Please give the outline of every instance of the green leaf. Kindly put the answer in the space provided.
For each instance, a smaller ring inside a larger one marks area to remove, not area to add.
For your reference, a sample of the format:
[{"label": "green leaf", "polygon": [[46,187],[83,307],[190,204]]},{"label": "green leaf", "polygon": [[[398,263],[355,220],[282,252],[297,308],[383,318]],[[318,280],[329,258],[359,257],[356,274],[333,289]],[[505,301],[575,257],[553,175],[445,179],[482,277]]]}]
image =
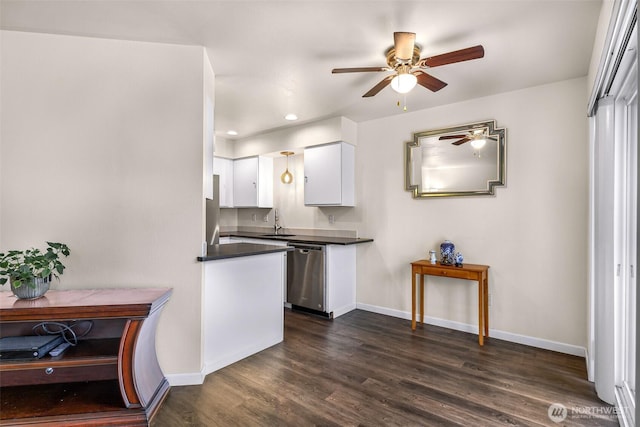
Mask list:
[{"label": "green leaf", "polygon": [[35,277],[44,278],[49,277],[52,275],[58,277],[56,273],[60,274],[64,271],[65,267],[60,261],[60,256],[69,256],[70,250],[66,244],[55,242],[47,242],[48,247],[45,251],[35,248],[26,249],[22,251],[16,250],[12,250],[0,253],[0,276],[5,276],[0,279],[0,285],[7,283],[9,277],[15,287],[32,283]]}]

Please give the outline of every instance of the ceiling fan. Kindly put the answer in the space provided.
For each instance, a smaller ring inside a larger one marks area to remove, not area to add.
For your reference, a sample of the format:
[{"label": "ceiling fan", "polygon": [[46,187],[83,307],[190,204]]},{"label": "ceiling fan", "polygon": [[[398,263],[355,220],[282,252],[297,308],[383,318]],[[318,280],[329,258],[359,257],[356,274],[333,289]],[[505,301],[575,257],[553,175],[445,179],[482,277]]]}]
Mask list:
[{"label": "ceiling fan", "polygon": [[430,57],[420,59],[421,46],[415,44],[416,33],[406,32],[394,32],[394,46],[389,49],[386,54],[388,67],[380,67],[333,68],[332,73],[374,72],[394,71],[394,74],[389,75],[364,94],[363,97],[373,97],[389,84],[397,93],[407,93],[417,84],[435,92],[445,87],[446,83],[421,70],[463,61],[481,58],[484,56],[484,48],[480,45],[475,46]]},{"label": "ceiling fan", "polygon": [[439,140],[445,140],[458,139],[458,141],[452,142],[452,145],[458,146],[470,141],[472,146],[477,149],[483,147],[487,140],[497,141],[496,137],[491,137],[486,134],[484,129],[479,129],[468,132],[467,134],[450,135],[446,135],[439,137]]}]

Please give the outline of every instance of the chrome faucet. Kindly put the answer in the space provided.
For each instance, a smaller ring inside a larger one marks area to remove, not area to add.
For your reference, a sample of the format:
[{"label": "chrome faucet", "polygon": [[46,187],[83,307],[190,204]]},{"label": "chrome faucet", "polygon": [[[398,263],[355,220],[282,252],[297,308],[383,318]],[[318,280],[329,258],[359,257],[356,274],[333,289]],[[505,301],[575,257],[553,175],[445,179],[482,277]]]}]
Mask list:
[{"label": "chrome faucet", "polygon": [[279,218],[278,213],[278,209],[276,208],[274,212],[274,234],[276,234],[277,236],[279,229],[280,231],[283,227],[282,226],[278,224]]}]

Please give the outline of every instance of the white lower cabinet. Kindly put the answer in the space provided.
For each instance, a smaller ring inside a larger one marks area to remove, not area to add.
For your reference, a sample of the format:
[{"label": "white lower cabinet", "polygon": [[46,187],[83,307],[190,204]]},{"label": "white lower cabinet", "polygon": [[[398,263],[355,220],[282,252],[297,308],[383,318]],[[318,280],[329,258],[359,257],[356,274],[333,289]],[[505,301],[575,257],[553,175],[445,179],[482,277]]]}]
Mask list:
[{"label": "white lower cabinet", "polygon": [[325,276],[326,280],[326,311],[329,313],[333,312],[333,317],[336,318],[356,308],[356,249],[355,245],[326,245],[326,252]]},{"label": "white lower cabinet", "polygon": [[251,256],[205,261],[204,270],[205,279],[204,300],[204,350],[205,374],[215,371],[276,344],[283,340],[284,317],[282,301],[286,275],[285,252],[278,252]]}]

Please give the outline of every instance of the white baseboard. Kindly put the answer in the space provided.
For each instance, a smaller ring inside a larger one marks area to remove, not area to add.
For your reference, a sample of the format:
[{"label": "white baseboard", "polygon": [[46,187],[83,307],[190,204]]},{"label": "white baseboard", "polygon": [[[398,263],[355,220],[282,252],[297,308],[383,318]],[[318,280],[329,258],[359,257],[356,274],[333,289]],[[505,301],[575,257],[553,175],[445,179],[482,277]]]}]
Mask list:
[{"label": "white baseboard", "polygon": [[[586,357],[586,348],[570,344],[553,341],[540,338],[532,337],[494,329],[489,329],[489,337],[516,343],[582,357]],[[433,325],[475,334],[478,334],[478,326],[429,316],[425,316],[425,323]],[[357,303],[357,308],[362,310],[404,319],[411,320],[411,313],[393,309],[361,303]]]},{"label": "white baseboard", "polygon": [[336,318],[347,313],[356,309],[356,304],[349,304],[334,310],[333,313],[333,318]]},{"label": "white baseboard", "polygon": [[275,336],[268,336],[244,348],[238,350],[232,353],[222,354],[215,359],[209,361],[205,361],[205,365],[203,369],[204,375],[207,375],[243,359],[266,349],[283,341],[283,335],[282,333]]},{"label": "white baseboard", "polygon": [[205,376],[204,372],[197,373],[171,374],[167,374],[166,377],[171,387],[172,386],[200,385],[204,383]]},{"label": "white baseboard", "polygon": [[201,385],[207,375],[268,348],[281,342],[283,338],[281,335],[277,337],[269,337],[248,347],[234,353],[225,355],[217,359],[206,362],[202,370],[197,373],[171,374],[167,374],[166,377],[171,386]]},{"label": "white baseboard", "polygon": [[587,372],[587,378],[589,382],[595,382],[595,370],[593,356],[589,354],[589,350],[587,347],[585,350],[585,357]]}]

